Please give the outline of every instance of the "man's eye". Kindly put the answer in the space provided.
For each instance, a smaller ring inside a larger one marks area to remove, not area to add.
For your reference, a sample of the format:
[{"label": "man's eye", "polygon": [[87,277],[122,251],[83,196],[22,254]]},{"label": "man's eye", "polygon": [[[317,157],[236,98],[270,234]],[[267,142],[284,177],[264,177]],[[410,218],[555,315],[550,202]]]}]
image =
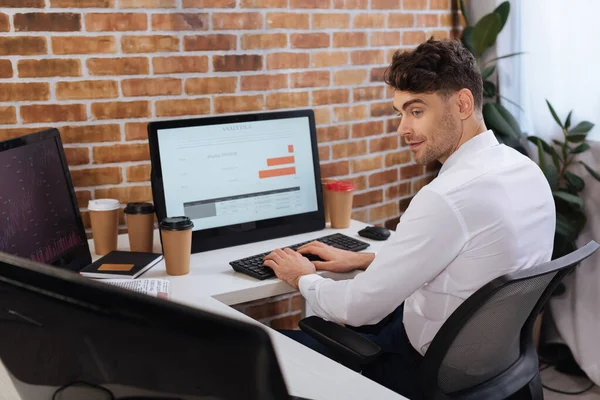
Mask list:
[{"label": "man's eye", "polygon": [[402,116],[402,113],[397,113],[397,117],[400,118],[402,118],[403,114]]},{"label": "man's eye", "polygon": [[412,114],[415,116],[420,116],[422,113],[423,112],[419,110],[416,110],[412,111]]}]

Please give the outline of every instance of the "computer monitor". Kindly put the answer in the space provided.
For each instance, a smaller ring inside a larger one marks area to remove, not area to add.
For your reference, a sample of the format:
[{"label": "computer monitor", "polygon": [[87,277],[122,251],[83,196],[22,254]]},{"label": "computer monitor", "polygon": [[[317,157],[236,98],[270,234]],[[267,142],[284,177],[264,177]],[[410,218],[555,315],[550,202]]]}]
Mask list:
[{"label": "computer monitor", "polygon": [[194,225],[192,251],[196,252],[324,229],[325,224],[315,123],[313,110],[291,111],[152,122],[148,126],[152,171],[152,186],[158,218],[186,215],[193,220]]},{"label": "computer monitor", "polygon": [[0,251],[76,271],[91,263],[91,256],[74,189],[58,129],[51,129],[0,142],[0,166],[2,170],[0,177]]},{"label": "computer monitor", "polygon": [[87,279],[60,269],[48,267],[22,258],[0,253],[0,357],[23,400],[120,399],[237,399],[261,400],[293,399],[288,393],[269,336],[263,328],[168,301],[159,299]]}]

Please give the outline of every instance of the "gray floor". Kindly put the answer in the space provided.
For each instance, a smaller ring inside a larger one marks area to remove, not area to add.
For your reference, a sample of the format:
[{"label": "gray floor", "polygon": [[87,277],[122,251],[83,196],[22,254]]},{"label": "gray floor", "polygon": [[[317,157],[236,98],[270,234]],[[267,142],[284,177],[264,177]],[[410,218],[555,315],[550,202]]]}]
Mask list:
[{"label": "gray floor", "polygon": [[[582,390],[589,386],[590,382],[587,378],[577,378],[562,374],[552,368],[548,368],[541,373],[543,384],[546,386],[561,390],[561,391],[574,392]],[[544,400],[564,400],[568,399],[579,400],[600,400],[600,387],[596,386],[583,394],[574,396],[555,393],[544,389]]]}]

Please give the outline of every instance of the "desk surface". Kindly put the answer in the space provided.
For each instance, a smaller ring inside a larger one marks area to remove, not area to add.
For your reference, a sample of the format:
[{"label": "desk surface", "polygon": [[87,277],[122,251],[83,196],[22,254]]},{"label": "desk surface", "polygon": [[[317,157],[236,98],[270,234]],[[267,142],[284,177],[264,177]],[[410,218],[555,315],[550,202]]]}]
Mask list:
[{"label": "desk surface", "polygon": [[[365,251],[376,252],[384,243],[361,238],[355,233],[367,224],[352,220],[351,227],[343,230],[326,230],[222,249],[192,255],[190,274],[178,278],[166,274],[164,262],[159,263],[141,277],[167,279],[171,282],[171,300],[228,317],[259,325],[267,330],[271,338],[288,387],[290,394],[316,400],[359,399],[403,399],[403,397],[385,388],[267,327],[228,306],[244,302],[294,292],[293,288],[276,278],[259,281],[236,272],[228,265],[229,261],[241,258],[338,232],[369,242],[371,246]],[[1,363],[0,364],[0,400],[18,400],[19,398]],[[119,249],[128,250],[128,235],[119,235]],[[324,274],[335,279],[345,279],[353,276],[353,274]],[[156,231],[154,251],[162,252]],[[93,253],[93,242],[89,242],[94,259],[100,258]]]}]

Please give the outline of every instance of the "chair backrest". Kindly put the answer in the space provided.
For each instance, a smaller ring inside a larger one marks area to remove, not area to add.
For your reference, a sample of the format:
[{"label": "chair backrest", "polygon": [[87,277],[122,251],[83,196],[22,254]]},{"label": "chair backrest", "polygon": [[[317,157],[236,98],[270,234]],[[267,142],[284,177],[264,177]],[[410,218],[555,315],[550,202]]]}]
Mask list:
[{"label": "chair backrest", "polygon": [[[461,304],[442,326],[429,347],[422,364],[422,373],[429,398],[442,398],[433,394],[450,394],[464,392],[479,385],[483,385],[506,371],[527,355],[536,354],[532,338],[532,333],[534,321],[553,291],[563,278],[577,265],[596,251],[600,247],[596,242],[592,241],[586,245],[568,255],[541,265],[499,277],[481,288]],[[537,368],[537,356],[533,367]]]}]

